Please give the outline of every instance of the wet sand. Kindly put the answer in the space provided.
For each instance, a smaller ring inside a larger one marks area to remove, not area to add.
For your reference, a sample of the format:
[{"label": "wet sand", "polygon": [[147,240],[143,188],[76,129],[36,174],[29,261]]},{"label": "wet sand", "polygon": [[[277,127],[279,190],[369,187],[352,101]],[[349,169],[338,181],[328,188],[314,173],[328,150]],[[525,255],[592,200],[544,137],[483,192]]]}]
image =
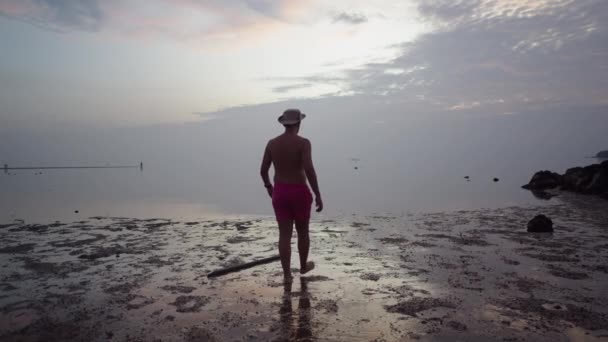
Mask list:
[{"label": "wet sand", "polygon": [[[0,341],[283,341],[292,340],[347,341],[604,341],[608,340],[608,203],[576,196],[541,207],[410,214],[399,216],[351,216],[311,222],[311,255],[318,267],[307,276],[295,276],[291,286],[284,286],[278,261],[209,280],[206,275],[215,269],[276,254],[277,230],[271,217],[228,217],[224,219],[182,222],[166,219],[146,219],[94,217],[75,222],[40,224],[7,223],[0,225]],[[540,212],[554,219],[554,234],[527,234],[526,222]],[[297,266],[297,251],[294,233],[292,265]]]}]

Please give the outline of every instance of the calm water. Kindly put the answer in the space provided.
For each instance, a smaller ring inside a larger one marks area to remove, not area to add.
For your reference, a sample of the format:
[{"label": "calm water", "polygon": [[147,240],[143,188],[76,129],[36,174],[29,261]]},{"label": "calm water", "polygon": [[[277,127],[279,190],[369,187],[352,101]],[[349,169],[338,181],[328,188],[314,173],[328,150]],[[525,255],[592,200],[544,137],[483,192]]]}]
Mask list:
[{"label": "calm water", "polygon": [[[520,188],[536,170],[547,169],[562,172],[569,167],[597,162],[586,157],[608,147],[608,139],[604,133],[605,116],[511,115],[489,118],[402,118],[388,117],[381,121],[365,116],[349,117],[343,114],[321,117],[309,116],[301,133],[313,141],[313,153],[327,210],[324,215],[386,213],[398,214],[410,212],[499,207],[540,203],[530,193]],[[101,215],[143,217],[200,217],[218,214],[273,214],[259,176],[259,163],[266,140],[282,130],[275,122],[275,114],[248,117],[235,115],[200,123],[109,129],[55,127],[40,131],[3,132],[0,162],[16,166],[136,164],[143,160],[144,169],[56,170],[34,171],[13,171],[9,174],[0,173],[0,222],[24,219],[29,222],[71,219]],[[463,176],[471,176],[468,183]]]}]

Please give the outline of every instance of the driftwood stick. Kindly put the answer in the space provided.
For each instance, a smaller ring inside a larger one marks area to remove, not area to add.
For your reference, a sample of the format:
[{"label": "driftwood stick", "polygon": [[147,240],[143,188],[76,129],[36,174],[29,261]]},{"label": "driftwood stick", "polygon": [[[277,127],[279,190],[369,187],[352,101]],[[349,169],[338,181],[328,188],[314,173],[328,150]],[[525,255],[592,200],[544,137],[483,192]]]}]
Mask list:
[{"label": "driftwood stick", "polygon": [[269,263],[280,259],[279,254],[274,256],[257,260],[250,262],[217,270],[216,270],[208,274],[208,278],[216,277],[224,275],[230,273],[239,271],[259,265]]}]

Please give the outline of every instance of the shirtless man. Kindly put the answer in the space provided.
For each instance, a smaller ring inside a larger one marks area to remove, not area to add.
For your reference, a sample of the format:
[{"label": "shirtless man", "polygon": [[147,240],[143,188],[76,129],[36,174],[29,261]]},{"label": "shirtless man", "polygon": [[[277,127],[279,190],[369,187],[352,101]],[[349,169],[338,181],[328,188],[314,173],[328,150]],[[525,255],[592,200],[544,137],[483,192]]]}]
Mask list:
[{"label": "shirtless man", "polygon": [[[305,118],[305,114],[301,113],[298,109],[288,109],[277,119],[285,128],[285,132],[277,137],[269,141],[265,149],[261,167],[261,176],[272,202],[279,228],[279,253],[286,282],[291,279],[290,261],[291,257],[291,240],[294,222],[298,237],[298,249],[300,261],[300,273],[305,274],[314,268],[314,262],[307,262],[309,250],[309,223],[312,200],[312,196],[307,185],[307,179],[314,193],[317,212],[321,212],[323,208],[323,203],[319,189],[316,175],[311,156],[311,145],[308,139],[298,136],[301,121]],[[269,178],[269,170],[272,163],[275,171],[274,182],[274,188]]]}]

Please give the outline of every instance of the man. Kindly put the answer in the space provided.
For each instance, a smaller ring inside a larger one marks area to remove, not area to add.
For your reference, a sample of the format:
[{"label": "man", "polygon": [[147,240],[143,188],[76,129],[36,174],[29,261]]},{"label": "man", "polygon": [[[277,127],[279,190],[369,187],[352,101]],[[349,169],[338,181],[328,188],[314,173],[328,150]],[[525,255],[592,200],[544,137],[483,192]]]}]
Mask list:
[{"label": "man", "polygon": [[[277,137],[269,141],[265,149],[261,167],[261,176],[272,202],[279,228],[279,253],[285,280],[291,280],[290,262],[291,258],[291,240],[294,222],[298,237],[298,249],[300,261],[300,273],[304,274],[314,269],[314,262],[307,262],[309,250],[309,223],[312,200],[312,196],[306,182],[308,181],[314,193],[317,212],[322,212],[323,204],[311,155],[311,144],[309,140],[298,135],[301,122],[306,116],[297,109],[288,109],[277,119],[285,128],[285,132]],[[271,164],[275,165],[274,188],[269,178],[269,171]]]}]

